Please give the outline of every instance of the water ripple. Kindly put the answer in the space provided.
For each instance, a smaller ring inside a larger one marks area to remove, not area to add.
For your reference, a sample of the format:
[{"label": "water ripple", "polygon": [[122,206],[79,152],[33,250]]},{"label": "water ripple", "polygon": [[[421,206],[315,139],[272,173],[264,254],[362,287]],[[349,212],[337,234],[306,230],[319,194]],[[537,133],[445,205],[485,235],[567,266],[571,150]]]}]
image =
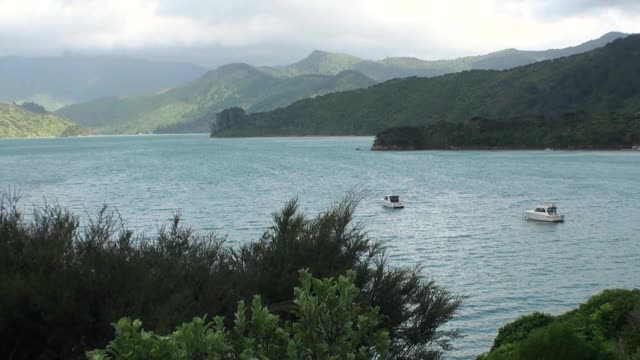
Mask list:
[{"label": "water ripple", "polygon": [[[450,325],[461,328],[467,337],[455,343],[457,349],[447,357],[465,360],[489,349],[499,327],[523,314],[540,311],[556,314],[569,310],[604,288],[640,286],[640,276],[636,266],[640,261],[640,155],[632,152],[545,152],[541,151],[459,152],[385,152],[354,151],[369,146],[372,138],[322,138],[210,139],[203,135],[116,137],[0,140],[0,187],[19,187],[24,207],[56,202],[80,214],[92,214],[105,203],[118,208],[130,227],[152,235],[178,210],[185,222],[200,231],[228,235],[227,242],[233,245],[256,240],[271,223],[271,214],[293,197],[299,197],[302,211],[312,215],[331,205],[347,191],[355,188],[369,191],[356,215],[375,239],[386,242],[391,262],[400,265],[423,265],[425,276],[466,297],[465,306]],[[541,224],[522,220],[523,209],[545,200],[557,201],[568,220],[563,224]],[[380,207],[378,198],[390,192],[401,194],[408,208],[394,212]]]}]

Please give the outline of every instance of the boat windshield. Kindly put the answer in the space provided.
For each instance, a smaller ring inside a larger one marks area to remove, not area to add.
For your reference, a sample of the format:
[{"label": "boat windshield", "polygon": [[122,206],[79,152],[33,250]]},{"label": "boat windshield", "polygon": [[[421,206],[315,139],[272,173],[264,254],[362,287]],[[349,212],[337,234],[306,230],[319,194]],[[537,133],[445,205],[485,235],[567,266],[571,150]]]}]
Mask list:
[{"label": "boat windshield", "polygon": [[545,209],[543,208],[537,208],[536,207],[535,212],[540,212],[544,213],[545,211]]},{"label": "boat windshield", "polygon": [[393,203],[395,203],[399,202],[399,196],[389,196],[389,201]]}]

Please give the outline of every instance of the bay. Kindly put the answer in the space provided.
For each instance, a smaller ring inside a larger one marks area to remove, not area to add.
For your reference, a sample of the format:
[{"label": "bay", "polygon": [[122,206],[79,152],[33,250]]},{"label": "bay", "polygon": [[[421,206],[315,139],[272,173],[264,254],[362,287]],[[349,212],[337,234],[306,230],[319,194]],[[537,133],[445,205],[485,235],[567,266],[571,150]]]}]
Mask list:
[{"label": "bay", "polygon": [[[426,277],[466,298],[463,309],[449,326],[459,327],[465,335],[446,358],[466,359],[488,350],[499,327],[521,315],[536,311],[557,314],[568,310],[605,288],[640,288],[640,152],[537,151],[479,151],[369,152],[372,137],[211,139],[204,135],[159,135],[42,139],[6,139],[0,141],[0,190],[19,190],[23,209],[55,202],[86,218],[106,204],[117,209],[129,228],[151,235],[176,212],[197,231],[225,234],[230,245],[256,240],[271,223],[271,214],[297,196],[303,211],[311,216],[334,204],[351,189],[366,193],[355,215],[374,239],[385,242],[393,265],[422,265]],[[551,199],[567,217],[564,224],[542,224],[523,220],[523,209]],[[406,209],[394,211],[381,207],[378,199],[394,192],[406,202]]]}]

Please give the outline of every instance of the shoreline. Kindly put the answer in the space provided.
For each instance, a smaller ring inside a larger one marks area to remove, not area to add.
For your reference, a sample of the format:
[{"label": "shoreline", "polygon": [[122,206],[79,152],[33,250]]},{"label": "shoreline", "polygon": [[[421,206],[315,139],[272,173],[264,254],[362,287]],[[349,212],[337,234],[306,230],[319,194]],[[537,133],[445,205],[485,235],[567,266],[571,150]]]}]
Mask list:
[{"label": "shoreline", "polygon": [[570,151],[607,151],[640,152],[640,149],[635,149],[628,147],[582,147],[560,148],[553,148],[547,151],[547,148],[533,147],[515,147],[511,148],[507,147],[437,147],[421,149],[412,148],[390,147],[383,148],[372,146],[369,151],[380,152],[388,151],[393,152],[416,151],[543,151],[547,152]]},{"label": "shoreline", "polygon": [[275,135],[271,136],[253,136],[223,137],[213,136],[215,137],[208,136],[212,139],[250,139],[273,138],[352,138],[356,137],[365,138],[374,138],[376,135]]}]

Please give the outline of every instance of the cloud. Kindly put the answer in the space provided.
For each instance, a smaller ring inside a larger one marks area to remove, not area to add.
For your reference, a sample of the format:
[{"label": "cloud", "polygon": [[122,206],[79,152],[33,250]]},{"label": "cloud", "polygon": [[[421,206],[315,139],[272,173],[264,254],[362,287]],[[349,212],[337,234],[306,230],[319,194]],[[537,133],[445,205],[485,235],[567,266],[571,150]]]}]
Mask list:
[{"label": "cloud", "polygon": [[565,17],[578,16],[593,15],[598,12],[613,12],[621,14],[630,13],[637,15],[640,13],[640,2],[636,0],[564,0],[560,1],[544,0],[505,0],[501,4],[517,13],[524,13],[535,16],[542,20],[556,19]]},{"label": "cloud", "polygon": [[58,53],[62,51],[154,54],[177,60],[191,61],[196,58],[211,65],[231,59],[256,63],[291,61],[314,49],[344,52],[364,57],[409,56],[433,59],[484,53],[508,47],[536,49],[573,45],[612,30],[640,32],[640,2],[636,0],[565,0],[561,1],[535,0],[351,0],[347,2],[334,0],[14,0],[0,0],[0,54],[31,54]]}]

